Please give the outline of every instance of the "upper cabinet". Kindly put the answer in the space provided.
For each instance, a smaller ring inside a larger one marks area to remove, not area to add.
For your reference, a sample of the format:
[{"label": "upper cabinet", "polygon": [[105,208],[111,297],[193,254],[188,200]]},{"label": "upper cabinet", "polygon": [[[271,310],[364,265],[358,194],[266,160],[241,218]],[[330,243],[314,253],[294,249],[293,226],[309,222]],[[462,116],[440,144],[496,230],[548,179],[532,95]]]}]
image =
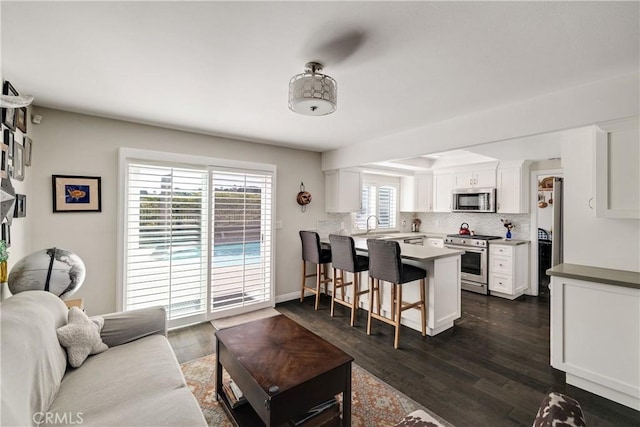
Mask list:
[{"label": "upper cabinet", "polygon": [[433,178],[433,212],[451,212],[452,194],[454,183],[454,174],[450,173],[434,173]]},{"label": "upper cabinet", "polygon": [[497,182],[496,197],[497,201],[496,206],[497,213],[512,214],[529,213],[529,161],[521,162],[501,162],[497,170]]},{"label": "upper cabinet", "polygon": [[638,117],[631,119],[627,119],[596,126],[594,154],[594,199],[589,205],[595,208],[596,217],[609,218],[640,218],[640,194],[638,187],[640,180],[640,134]]},{"label": "upper cabinet", "polygon": [[454,178],[454,189],[473,188],[489,188],[496,187],[496,173],[495,164],[492,167],[475,169],[455,173]]},{"label": "upper cabinet", "polygon": [[430,174],[420,174],[415,176],[401,178],[401,189],[400,212],[429,212],[433,211],[433,176]]},{"label": "upper cabinet", "polygon": [[343,213],[356,212],[362,209],[361,201],[362,199],[362,173],[358,170],[348,169],[325,171],[325,189],[326,211],[333,213]]}]

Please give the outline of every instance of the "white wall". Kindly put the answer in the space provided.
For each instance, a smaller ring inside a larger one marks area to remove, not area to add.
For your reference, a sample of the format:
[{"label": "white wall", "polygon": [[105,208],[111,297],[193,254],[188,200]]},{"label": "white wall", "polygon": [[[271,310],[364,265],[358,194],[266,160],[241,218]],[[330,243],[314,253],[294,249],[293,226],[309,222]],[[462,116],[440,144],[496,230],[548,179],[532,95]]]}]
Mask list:
[{"label": "white wall", "polygon": [[590,200],[594,195],[594,169],[593,165],[594,147],[594,128],[591,126],[566,132],[562,145],[562,163],[564,178],[564,262],[606,268],[636,271],[640,271],[640,221],[632,219],[614,219],[596,218],[594,210],[589,207]]},{"label": "white wall", "polygon": [[[33,126],[34,142],[34,166],[30,169],[32,182],[29,197],[29,214],[32,226],[30,247],[34,250],[55,246],[70,250],[78,254],[86,264],[87,276],[83,286],[74,296],[84,298],[89,315],[110,312],[116,310],[116,250],[118,149],[120,146],[273,164],[277,164],[276,201],[276,219],[283,221],[283,228],[276,231],[276,296],[299,291],[300,265],[300,243],[298,231],[303,228],[315,228],[318,219],[324,218],[324,178],[320,166],[320,153],[290,149],[177,131],[41,108],[36,111],[43,116],[42,124]],[[51,174],[102,176],[102,213],[52,213]],[[303,214],[295,200],[301,180],[314,198]]]}]

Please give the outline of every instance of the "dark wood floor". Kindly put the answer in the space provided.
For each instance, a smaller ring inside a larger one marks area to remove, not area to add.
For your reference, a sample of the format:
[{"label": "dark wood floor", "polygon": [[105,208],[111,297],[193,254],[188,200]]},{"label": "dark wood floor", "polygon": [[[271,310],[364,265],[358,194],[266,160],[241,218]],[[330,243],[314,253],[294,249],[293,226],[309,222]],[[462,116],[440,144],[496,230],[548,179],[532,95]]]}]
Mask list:
[{"label": "dark wood floor", "polygon": [[[399,350],[393,350],[393,327],[374,320],[372,336],[366,336],[366,312],[361,309],[356,327],[349,327],[348,309],[336,304],[336,318],[329,317],[329,299],[323,299],[320,310],[314,311],[311,298],[304,302],[292,301],[275,306],[277,310],[351,354],[357,364],[457,426],[500,426],[531,425],[539,404],[546,393],[552,390],[563,392],[577,399],[581,404],[586,415],[588,426],[639,426],[640,413],[631,409],[566,384],[563,373],[549,366],[549,303],[545,298],[522,297],[514,301],[463,292],[463,313],[453,329],[434,337],[422,338],[419,333],[407,328],[402,329]],[[169,339],[181,363],[216,351],[212,325],[206,323],[170,332]]]}]

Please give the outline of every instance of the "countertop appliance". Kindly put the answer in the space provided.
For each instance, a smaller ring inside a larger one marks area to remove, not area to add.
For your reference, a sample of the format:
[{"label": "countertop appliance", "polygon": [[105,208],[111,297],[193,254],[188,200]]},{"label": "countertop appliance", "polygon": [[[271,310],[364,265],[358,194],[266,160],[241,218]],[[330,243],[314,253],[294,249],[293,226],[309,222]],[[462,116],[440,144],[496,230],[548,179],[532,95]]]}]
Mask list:
[{"label": "countertop appliance", "polygon": [[488,241],[502,238],[500,236],[470,235],[451,234],[446,236],[444,240],[445,247],[462,250],[464,251],[461,257],[461,288],[465,290],[488,295]]},{"label": "countertop appliance", "polygon": [[452,191],[452,212],[496,212],[496,204],[495,200],[496,196],[496,188],[470,188],[468,189],[457,189]]}]

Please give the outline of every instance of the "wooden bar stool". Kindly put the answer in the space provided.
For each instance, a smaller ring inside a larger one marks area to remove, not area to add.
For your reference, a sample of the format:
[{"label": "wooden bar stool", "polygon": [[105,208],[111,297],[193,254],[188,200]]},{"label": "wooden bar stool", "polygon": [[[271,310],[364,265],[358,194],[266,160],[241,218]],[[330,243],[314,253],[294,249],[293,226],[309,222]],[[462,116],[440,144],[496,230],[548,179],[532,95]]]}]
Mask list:
[{"label": "wooden bar stool", "polygon": [[[401,313],[408,309],[415,308],[421,310],[422,336],[426,336],[426,308],[425,289],[427,272],[423,269],[410,265],[402,263],[399,243],[395,241],[375,239],[368,239],[367,243],[369,254],[369,286],[370,290],[369,303],[369,313],[367,329],[367,334],[370,335],[372,319],[376,319],[395,326],[394,348],[398,349],[401,321]],[[391,318],[383,317],[380,310],[380,281],[389,282],[393,285],[391,295]],[[402,298],[402,292],[403,284],[420,280],[420,300],[412,303],[405,303]],[[377,313],[373,312],[374,297],[377,298]]]},{"label": "wooden bar stool", "polygon": [[[300,301],[303,302],[305,289],[316,295],[315,302],[315,310],[318,310],[319,305],[320,285],[325,284],[325,295],[327,295],[328,283],[332,281],[327,274],[327,264],[332,262],[332,257],[331,249],[323,249],[321,246],[319,236],[316,232],[308,231],[299,231],[302,243],[302,277],[301,296]],[[312,274],[307,274],[306,265],[307,262],[316,263],[316,272]],[[316,288],[306,287],[306,280],[311,277],[316,277]]]},{"label": "wooden bar stool", "polygon": [[[356,254],[354,240],[350,236],[330,235],[329,237],[331,245],[333,272],[333,287],[331,305],[331,316],[334,317],[334,308],[336,302],[347,307],[351,308],[351,326],[355,326],[355,319],[359,305],[359,296],[369,292],[369,290],[360,291],[360,286],[361,272],[368,270],[369,262],[368,257]],[[344,288],[352,284],[351,304],[346,301]],[[345,282],[345,271],[353,274],[353,282]],[[341,299],[337,297],[337,290],[339,287],[341,291]]]}]

